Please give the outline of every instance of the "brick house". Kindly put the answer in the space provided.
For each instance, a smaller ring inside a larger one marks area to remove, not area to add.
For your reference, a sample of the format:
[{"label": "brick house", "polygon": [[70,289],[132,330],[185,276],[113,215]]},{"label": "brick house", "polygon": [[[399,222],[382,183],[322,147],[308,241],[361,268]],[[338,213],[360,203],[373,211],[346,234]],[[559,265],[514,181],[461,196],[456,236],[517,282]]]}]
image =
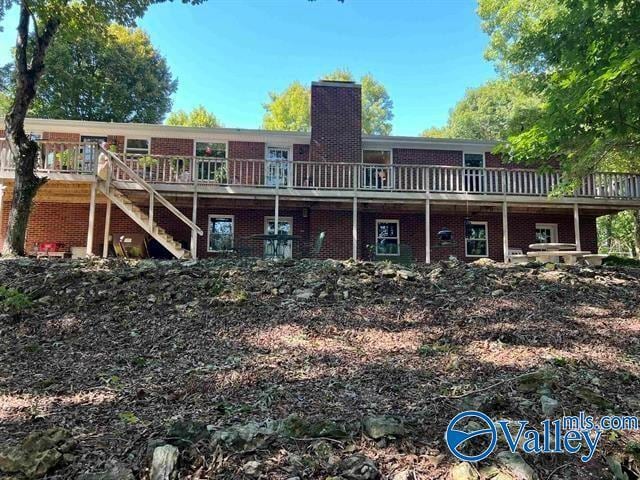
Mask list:
[{"label": "brick house", "polygon": [[[276,230],[294,236],[279,253],[295,257],[305,256],[320,232],[325,232],[325,241],[317,256],[324,258],[396,258],[407,253],[418,262],[429,262],[453,256],[469,261],[485,256],[502,262],[511,247],[526,252],[531,242],[574,242],[579,249],[597,252],[596,217],[640,206],[640,175],[592,173],[569,195],[548,197],[562,179],[560,172],[543,172],[504,164],[491,152],[495,144],[485,141],[434,139],[415,137],[361,135],[361,86],[350,82],[321,81],[312,83],[310,133],[221,128],[200,128],[58,120],[28,119],[27,130],[41,141],[40,171],[51,179],[38,193],[27,233],[27,250],[42,242],[60,242],[69,247],[84,247],[93,254],[105,255],[118,235],[146,232],[159,246],[159,250],[179,258],[227,255],[230,250],[259,255],[272,253],[273,245],[259,236]],[[11,157],[0,130],[0,173],[2,188],[0,238],[4,236],[10,205],[13,173]],[[107,140],[111,154],[101,153],[98,145]]]}]

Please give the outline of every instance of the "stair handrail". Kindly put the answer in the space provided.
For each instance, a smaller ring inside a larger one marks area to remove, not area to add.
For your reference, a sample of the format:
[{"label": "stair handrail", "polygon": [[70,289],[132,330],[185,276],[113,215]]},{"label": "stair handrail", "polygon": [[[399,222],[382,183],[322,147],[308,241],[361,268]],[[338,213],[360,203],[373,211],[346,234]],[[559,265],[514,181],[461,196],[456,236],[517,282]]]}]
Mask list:
[{"label": "stair handrail", "polygon": [[100,146],[100,151],[108,156],[109,161],[114,163],[122,170],[136,183],[146,190],[151,195],[156,197],[160,202],[164,206],[184,223],[192,229],[196,231],[198,235],[203,236],[203,230],[189,219],[147,182],[143,179],[130,167],[124,162],[114,153]]}]

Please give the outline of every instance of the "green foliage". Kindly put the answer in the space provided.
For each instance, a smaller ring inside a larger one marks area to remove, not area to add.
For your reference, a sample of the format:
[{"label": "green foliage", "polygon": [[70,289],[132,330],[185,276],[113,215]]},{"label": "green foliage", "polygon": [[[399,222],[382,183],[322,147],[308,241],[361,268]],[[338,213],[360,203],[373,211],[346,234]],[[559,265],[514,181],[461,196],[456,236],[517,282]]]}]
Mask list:
[{"label": "green foliage", "polygon": [[433,127],[424,131],[421,136],[441,138],[456,138],[490,140],[497,140],[506,138],[512,132],[518,132],[536,116],[541,104],[538,94],[531,89],[522,77],[514,77],[510,79],[500,79],[488,82],[480,87],[467,90],[464,97],[451,109],[446,126],[442,127]]},{"label": "green foliage", "polygon": [[222,126],[216,116],[202,105],[201,105],[188,112],[184,110],[179,110],[170,113],[165,122],[168,125],[194,127],[202,127],[213,128]]},{"label": "green foliage", "polygon": [[[282,92],[269,92],[270,101],[263,105],[265,112],[263,119],[263,128],[270,130],[301,131],[310,131],[310,88],[296,81],[291,84]],[[385,87],[370,74],[366,74],[360,80],[362,87],[362,130],[364,134],[372,134],[389,135],[392,129],[393,109],[393,104]],[[354,81],[354,77],[351,72],[345,69],[338,69],[322,77],[327,80]]]},{"label": "green foliage", "polygon": [[118,416],[121,421],[128,424],[135,424],[139,422],[139,419],[133,412],[127,411],[123,412],[120,412]]},{"label": "green foliage", "polygon": [[515,161],[526,163],[553,157],[559,159],[566,170],[576,175],[599,168],[613,159],[630,158],[637,169],[640,150],[640,106],[636,95],[640,88],[640,3],[635,0],[525,0],[479,0],[479,10],[484,30],[491,36],[487,57],[495,62],[503,75],[526,74],[533,78],[532,84],[543,98],[539,117],[522,131],[509,136],[501,150],[510,154]]},{"label": "green foliage", "polygon": [[47,67],[39,85],[31,113],[37,117],[101,121],[159,123],[171,107],[171,96],[177,88],[177,82],[173,79],[165,59],[153,47],[148,36],[144,31],[111,24],[105,30],[89,28],[75,35],[66,33],[58,38],[47,51],[46,57]]},{"label": "green foliage", "polygon": [[6,313],[13,315],[19,315],[32,307],[33,303],[29,296],[15,289],[2,286],[0,286],[0,309]]},{"label": "green foliage", "polygon": [[623,266],[627,267],[640,268],[640,260],[626,257],[622,257],[611,255],[603,259],[603,265],[612,266]]},{"label": "green foliage", "polygon": [[157,166],[158,164],[158,159],[147,155],[146,156],[140,157],[137,162],[138,166],[144,168]]},{"label": "green foliage", "polygon": [[297,131],[310,131],[310,90],[297,81],[290,84],[282,93],[269,92],[270,102],[263,105],[266,112],[263,118],[263,128],[270,130]]},{"label": "green foliage", "polygon": [[635,257],[637,253],[636,242],[636,225],[635,212],[631,211],[625,211],[617,214],[602,216],[597,219],[598,244],[601,252],[606,253],[628,254]]}]

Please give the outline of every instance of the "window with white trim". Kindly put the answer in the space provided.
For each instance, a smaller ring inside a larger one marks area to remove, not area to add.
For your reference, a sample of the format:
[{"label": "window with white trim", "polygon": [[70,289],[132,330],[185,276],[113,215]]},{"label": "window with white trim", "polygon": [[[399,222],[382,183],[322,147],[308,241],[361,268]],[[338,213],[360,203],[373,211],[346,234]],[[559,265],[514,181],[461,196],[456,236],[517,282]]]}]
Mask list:
[{"label": "window with white trim", "polygon": [[536,243],[558,243],[558,224],[542,223],[536,223],[536,230],[535,234],[536,238]]},{"label": "window with white trim", "polygon": [[469,222],[466,233],[465,244],[465,255],[468,257],[488,257],[488,231],[487,222]]},{"label": "window with white trim", "polygon": [[125,152],[129,154],[138,155],[148,155],[150,150],[149,149],[149,140],[145,139],[127,138],[125,148]]},{"label": "window with white trim", "polygon": [[200,157],[222,158],[226,158],[226,143],[214,142],[205,142],[195,141],[195,156]]},{"label": "window with white trim", "polygon": [[209,215],[208,226],[208,252],[223,252],[233,250],[234,242],[234,215]]},{"label": "window with white trim", "polygon": [[485,168],[485,159],[483,153],[463,153],[463,166],[467,168]]},{"label": "window with white trim", "polygon": [[216,142],[212,142],[196,141],[194,149],[197,160],[197,165],[198,179],[212,181],[216,183],[227,183],[228,179],[228,175],[226,161],[227,153],[226,151],[227,147],[226,143]]},{"label": "window with white trim", "polygon": [[399,224],[399,220],[386,220],[382,219],[380,220],[376,220],[376,255],[399,255],[400,245]]}]

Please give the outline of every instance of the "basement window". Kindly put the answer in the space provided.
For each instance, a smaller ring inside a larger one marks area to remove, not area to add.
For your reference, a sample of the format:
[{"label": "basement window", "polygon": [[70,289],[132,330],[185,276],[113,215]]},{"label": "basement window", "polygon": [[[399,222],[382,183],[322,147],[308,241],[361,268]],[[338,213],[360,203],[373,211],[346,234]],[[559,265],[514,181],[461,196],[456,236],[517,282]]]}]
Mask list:
[{"label": "basement window", "polygon": [[376,255],[384,255],[395,256],[399,255],[399,247],[400,243],[399,230],[399,220],[376,220]]},{"label": "basement window", "polygon": [[234,215],[209,215],[208,244],[208,252],[225,252],[233,250],[234,240]]},{"label": "basement window", "polygon": [[487,222],[469,222],[469,223],[465,240],[465,255],[468,257],[488,257],[488,233]]}]

